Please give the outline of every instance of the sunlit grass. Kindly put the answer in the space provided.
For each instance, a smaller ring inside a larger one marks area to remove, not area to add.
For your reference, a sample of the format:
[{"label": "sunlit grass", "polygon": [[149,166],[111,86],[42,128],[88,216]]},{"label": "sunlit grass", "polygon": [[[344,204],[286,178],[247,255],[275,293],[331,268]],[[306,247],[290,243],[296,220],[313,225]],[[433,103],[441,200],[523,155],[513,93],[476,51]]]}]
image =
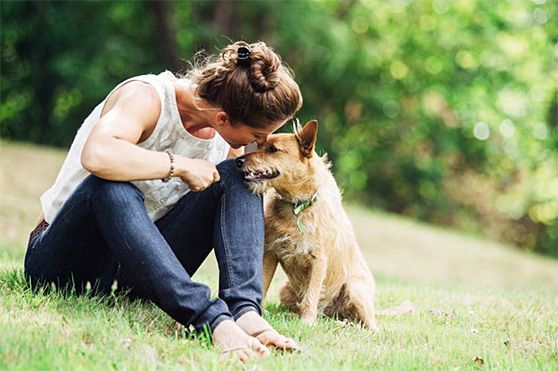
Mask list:
[{"label": "sunlit grass", "polygon": [[[533,290],[472,289],[453,285],[425,286],[379,279],[378,307],[394,305],[404,300],[410,300],[418,307],[415,314],[380,318],[381,333],[374,334],[357,326],[322,317],[314,327],[301,324],[296,317],[274,302],[267,305],[266,316],[275,327],[295,338],[303,347],[301,351],[293,354],[276,353],[271,357],[250,364],[263,369],[394,369],[471,368],[482,365],[506,369],[555,369],[558,365],[558,298]],[[208,345],[207,338],[193,338],[154,305],[117,296],[101,299],[94,297],[30,292],[20,270],[5,270],[0,275],[0,367],[8,369],[152,369],[212,369],[235,366],[234,362],[225,360]],[[204,280],[213,276],[205,272],[198,278]]]},{"label": "sunlit grass", "polygon": [[[264,316],[278,329],[302,344],[302,351],[292,354],[274,353],[272,357],[249,363],[245,368],[276,370],[390,369],[408,370],[496,368],[524,370],[533,369],[558,370],[558,262],[518,251],[508,246],[459,234],[385,214],[351,206],[349,212],[364,253],[377,278],[377,306],[383,309],[409,299],[417,307],[415,314],[378,318],[381,332],[373,334],[360,327],[321,317],[314,327],[305,326],[292,314],[278,304],[278,290],[285,276],[279,273],[272,285]],[[87,296],[63,295],[59,292],[32,292],[23,278],[22,265],[27,235],[38,212],[38,196],[54,179],[63,157],[63,152],[2,142],[0,187],[12,198],[1,198],[2,235],[0,239],[0,369],[40,370],[111,369],[220,369],[243,368],[232,360],[223,359],[208,343],[208,338],[191,336],[153,304],[130,300],[120,295],[102,298]],[[194,278],[209,285],[216,293],[217,277],[214,258],[210,257]],[[37,170],[36,184],[25,185],[26,174]]]}]

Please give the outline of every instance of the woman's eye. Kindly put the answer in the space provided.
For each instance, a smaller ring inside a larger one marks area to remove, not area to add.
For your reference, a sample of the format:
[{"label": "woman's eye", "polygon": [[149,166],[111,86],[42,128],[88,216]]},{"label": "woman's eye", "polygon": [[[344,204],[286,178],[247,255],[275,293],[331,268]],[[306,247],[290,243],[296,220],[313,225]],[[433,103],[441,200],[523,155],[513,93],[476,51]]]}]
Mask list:
[{"label": "woman's eye", "polygon": [[272,153],[278,152],[280,150],[273,145],[271,145],[267,147],[267,152]]}]

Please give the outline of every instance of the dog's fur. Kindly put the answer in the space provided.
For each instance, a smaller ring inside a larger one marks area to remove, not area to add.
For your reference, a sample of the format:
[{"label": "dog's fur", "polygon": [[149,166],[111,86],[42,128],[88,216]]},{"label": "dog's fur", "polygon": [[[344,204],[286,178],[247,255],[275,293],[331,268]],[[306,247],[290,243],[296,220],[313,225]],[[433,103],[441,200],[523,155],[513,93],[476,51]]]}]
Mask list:
[{"label": "dog's fur", "polygon": [[[241,170],[250,188],[256,193],[265,194],[265,244],[263,281],[266,294],[279,262],[288,277],[288,281],[280,291],[281,303],[298,313],[304,322],[312,324],[320,313],[358,321],[371,330],[377,329],[374,309],[375,287],[374,279],[360,251],[350,222],[343,208],[340,191],[329,169],[330,165],[325,157],[318,157],[314,150],[317,131],[317,121],[310,121],[302,129],[296,124],[294,134],[278,134],[270,136],[268,142],[256,151],[246,155],[240,160]],[[293,206],[297,201],[310,199],[316,191],[319,199],[301,213],[301,231],[297,226],[297,221],[293,213]]]}]

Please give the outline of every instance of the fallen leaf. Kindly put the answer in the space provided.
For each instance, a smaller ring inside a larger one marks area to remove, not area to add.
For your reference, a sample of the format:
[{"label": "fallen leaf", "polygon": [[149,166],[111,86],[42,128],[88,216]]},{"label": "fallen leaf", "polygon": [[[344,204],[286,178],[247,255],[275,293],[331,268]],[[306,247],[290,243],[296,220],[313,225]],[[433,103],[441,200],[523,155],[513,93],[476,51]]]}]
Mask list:
[{"label": "fallen leaf", "polygon": [[476,363],[481,366],[485,365],[484,364],[484,359],[478,356],[477,356],[472,360]]}]

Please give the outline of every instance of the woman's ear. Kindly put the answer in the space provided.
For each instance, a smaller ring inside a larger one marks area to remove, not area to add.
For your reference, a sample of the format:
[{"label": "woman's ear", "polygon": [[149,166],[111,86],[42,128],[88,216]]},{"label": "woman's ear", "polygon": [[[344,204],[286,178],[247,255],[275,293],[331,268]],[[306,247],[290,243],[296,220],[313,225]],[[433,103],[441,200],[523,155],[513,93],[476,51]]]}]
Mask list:
[{"label": "woman's ear", "polygon": [[216,115],[215,118],[216,124],[218,127],[231,126],[231,121],[227,113],[223,111],[219,111]]}]

